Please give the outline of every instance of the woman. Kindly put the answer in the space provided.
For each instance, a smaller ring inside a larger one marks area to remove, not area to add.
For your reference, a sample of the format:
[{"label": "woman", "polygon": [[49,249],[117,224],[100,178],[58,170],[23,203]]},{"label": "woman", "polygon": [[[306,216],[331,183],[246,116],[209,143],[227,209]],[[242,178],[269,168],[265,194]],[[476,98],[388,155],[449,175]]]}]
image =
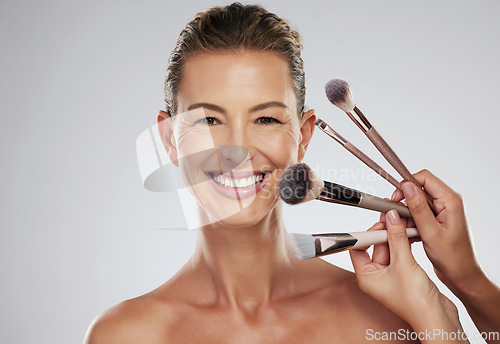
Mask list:
[{"label": "woman", "polygon": [[[107,311],[94,322],[87,336],[86,343],[286,343],[365,342],[370,334],[441,328],[450,331],[461,329],[456,308],[445,298],[413,259],[404,231],[405,225],[395,212],[390,212],[386,220],[390,243],[376,248],[372,259],[363,251],[353,252],[352,257],[359,281],[354,274],[319,259],[300,261],[286,253],[282,206],[276,187],[283,168],[303,159],[314,130],[315,111],[305,109],[305,83],[299,36],[281,19],[258,6],[246,6],[236,3],[225,7],[214,8],[198,14],[184,29],[170,58],[165,84],[167,111],[160,111],[158,118],[160,134],[170,159],[181,169],[191,192],[196,199],[201,226],[195,254],[175,276],[157,289],[137,298],[123,302]],[[383,229],[383,223],[377,223],[371,230]],[[398,342],[412,341],[408,338],[399,338]],[[244,154],[239,150],[231,147],[244,147]]]}]

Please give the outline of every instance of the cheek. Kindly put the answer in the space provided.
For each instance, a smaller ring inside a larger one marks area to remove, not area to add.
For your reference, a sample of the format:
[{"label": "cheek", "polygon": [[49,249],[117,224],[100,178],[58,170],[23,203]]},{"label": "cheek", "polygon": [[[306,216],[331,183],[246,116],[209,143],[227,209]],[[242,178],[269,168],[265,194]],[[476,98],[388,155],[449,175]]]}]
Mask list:
[{"label": "cheek", "polygon": [[189,128],[181,128],[174,132],[180,166],[184,176],[184,178],[188,185],[195,185],[206,180],[204,174],[200,174],[200,167],[207,162],[217,161],[214,148],[215,148],[213,140],[210,134],[210,130],[202,128]]},{"label": "cheek", "polygon": [[273,130],[261,135],[259,141],[259,151],[271,162],[279,169],[283,169],[293,163],[297,160],[299,138],[300,134],[300,130],[294,130],[291,129],[287,130]]},{"label": "cheek", "polygon": [[215,148],[214,139],[209,129],[207,128],[181,128],[175,132],[175,136],[179,157],[187,157],[197,153],[203,152]]}]

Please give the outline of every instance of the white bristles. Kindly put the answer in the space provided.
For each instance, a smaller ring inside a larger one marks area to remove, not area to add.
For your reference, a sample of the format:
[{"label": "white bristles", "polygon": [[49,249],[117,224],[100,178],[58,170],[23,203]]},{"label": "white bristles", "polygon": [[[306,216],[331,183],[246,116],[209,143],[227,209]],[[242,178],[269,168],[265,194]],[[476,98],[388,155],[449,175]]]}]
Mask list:
[{"label": "white bristles", "polygon": [[341,109],[345,112],[351,112],[354,108],[356,106],[348,83],[346,81],[339,79],[333,79],[328,82],[325,87],[327,97],[333,104]]},{"label": "white bristles", "polygon": [[298,259],[303,260],[313,258],[316,256],[316,252],[315,248],[314,237],[308,234],[295,233],[291,233],[287,235],[287,248],[290,253]]}]

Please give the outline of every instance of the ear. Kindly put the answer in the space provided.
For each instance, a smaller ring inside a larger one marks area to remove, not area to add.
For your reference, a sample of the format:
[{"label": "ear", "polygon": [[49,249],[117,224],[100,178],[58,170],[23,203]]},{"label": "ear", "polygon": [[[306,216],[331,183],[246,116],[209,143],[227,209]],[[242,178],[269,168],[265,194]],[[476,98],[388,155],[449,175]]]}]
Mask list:
[{"label": "ear", "polygon": [[172,124],[173,119],[167,111],[160,110],[157,117],[157,121],[159,133],[160,137],[168,155],[173,164],[178,167],[178,162],[177,149],[173,135],[173,131]]},{"label": "ear", "polygon": [[313,109],[311,109],[304,113],[302,119],[302,123],[300,131],[301,137],[299,144],[298,156],[297,158],[299,163],[303,160],[304,156],[313,134],[315,127],[314,123],[316,119],[315,113]]}]

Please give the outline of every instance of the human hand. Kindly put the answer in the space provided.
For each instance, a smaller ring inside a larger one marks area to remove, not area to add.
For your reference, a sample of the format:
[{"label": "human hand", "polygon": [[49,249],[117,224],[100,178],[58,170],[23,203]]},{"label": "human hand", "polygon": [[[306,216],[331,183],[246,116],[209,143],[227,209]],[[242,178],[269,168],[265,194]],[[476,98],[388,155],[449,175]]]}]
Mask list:
[{"label": "human hand", "polygon": [[486,339],[488,343],[498,343],[498,330],[500,326],[500,287],[487,276],[480,266],[474,253],[465,215],[464,205],[461,196],[427,170],[423,170],[414,175],[415,179],[421,184],[426,192],[433,198],[433,202],[437,215],[433,214],[428,205],[423,191],[412,183],[406,181],[402,185],[403,192],[396,190],[392,197],[393,201],[398,202],[405,198],[413,218],[408,225],[417,227],[426,253],[433,265],[438,278],[461,300],[478,329],[483,333],[495,333],[496,337]]},{"label": "human hand", "polygon": [[413,224],[410,220],[409,227],[416,225],[426,253],[433,264],[436,274],[441,281],[456,294],[469,287],[474,280],[482,278],[483,273],[474,254],[465,216],[464,206],[461,196],[427,170],[423,170],[413,175],[433,199],[434,206],[438,216],[433,214],[428,205],[423,191],[410,182],[403,182],[402,187],[403,192],[396,190],[392,197],[392,201],[398,202],[405,198],[413,218]]},{"label": "human hand", "polygon": [[[396,211],[392,210],[387,213],[386,219],[388,239],[388,245],[375,245],[371,259],[366,250],[350,250],[351,259],[355,270],[359,286],[362,290],[408,322],[415,331],[434,328],[445,328],[452,331],[460,328],[457,309],[451,301],[441,294],[436,286],[429,278],[425,272],[415,260],[411,252],[409,243],[406,233],[406,227]],[[379,222],[368,230],[379,230],[384,228],[383,223]]]}]

